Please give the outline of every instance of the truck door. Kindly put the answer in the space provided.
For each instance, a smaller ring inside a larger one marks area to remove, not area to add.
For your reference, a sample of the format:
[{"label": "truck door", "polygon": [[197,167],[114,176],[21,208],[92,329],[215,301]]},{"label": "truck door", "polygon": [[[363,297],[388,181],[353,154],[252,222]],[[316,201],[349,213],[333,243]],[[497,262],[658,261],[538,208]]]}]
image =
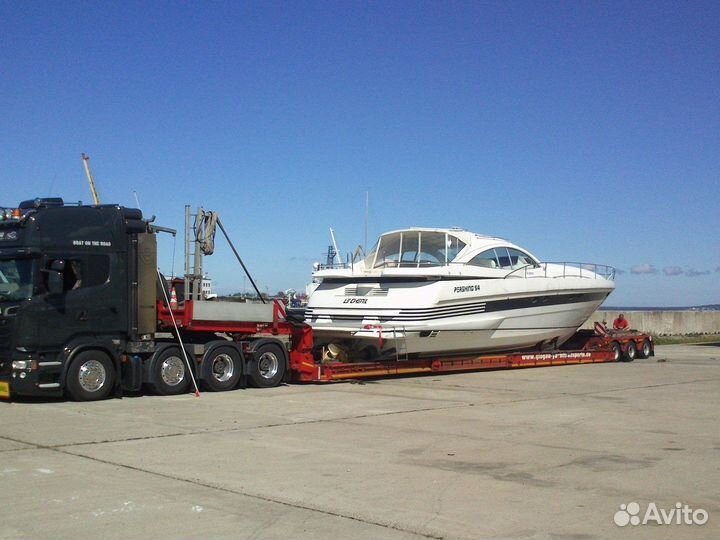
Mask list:
[{"label": "truck door", "polygon": [[114,294],[109,278],[110,259],[108,255],[80,255],[62,258],[47,258],[43,272],[44,285],[47,293],[34,299],[33,306],[42,325],[43,342],[50,347],[63,345],[74,336],[113,333],[122,328],[125,318],[125,311],[120,309],[118,295]]}]

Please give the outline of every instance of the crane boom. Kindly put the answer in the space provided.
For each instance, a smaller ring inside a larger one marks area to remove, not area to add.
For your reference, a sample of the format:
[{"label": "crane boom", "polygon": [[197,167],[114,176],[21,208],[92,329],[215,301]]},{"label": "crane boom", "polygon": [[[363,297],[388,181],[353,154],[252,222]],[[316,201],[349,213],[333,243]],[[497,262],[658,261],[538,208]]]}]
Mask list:
[{"label": "crane boom", "polygon": [[100,199],[96,187],[89,163],[89,156],[82,152],[82,157],[86,173],[89,183],[93,199],[95,205],[100,205]]}]

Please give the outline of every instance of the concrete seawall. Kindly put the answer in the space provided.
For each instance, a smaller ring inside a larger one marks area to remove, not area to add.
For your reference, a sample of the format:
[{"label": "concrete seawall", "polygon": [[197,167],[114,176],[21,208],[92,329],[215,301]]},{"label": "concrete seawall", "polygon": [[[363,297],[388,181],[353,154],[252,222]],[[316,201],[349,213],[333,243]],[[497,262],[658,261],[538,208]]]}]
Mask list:
[{"label": "concrete seawall", "polygon": [[[720,311],[624,311],[625,317],[630,321],[630,328],[655,335],[720,334]],[[620,312],[616,311],[597,311],[588,320],[583,327],[591,329],[595,321],[606,321],[609,327]]]}]

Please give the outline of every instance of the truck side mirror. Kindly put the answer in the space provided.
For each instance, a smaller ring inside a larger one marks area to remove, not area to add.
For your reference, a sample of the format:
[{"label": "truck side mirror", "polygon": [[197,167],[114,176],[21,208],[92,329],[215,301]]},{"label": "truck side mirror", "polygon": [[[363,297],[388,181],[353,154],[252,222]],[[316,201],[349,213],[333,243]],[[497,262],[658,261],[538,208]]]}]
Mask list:
[{"label": "truck side mirror", "polygon": [[59,295],[63,293],[64,289],[64,281],[63,274],[59,271],[48,271],[48,290],[49,294],[54,295]]}]

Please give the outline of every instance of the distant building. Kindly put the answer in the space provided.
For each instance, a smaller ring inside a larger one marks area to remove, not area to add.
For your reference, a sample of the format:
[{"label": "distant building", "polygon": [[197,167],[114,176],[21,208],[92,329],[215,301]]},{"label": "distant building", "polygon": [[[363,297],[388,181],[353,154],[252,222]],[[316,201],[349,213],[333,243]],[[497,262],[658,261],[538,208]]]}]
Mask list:
[{"label": "distant building", "polygon": [[212,280],[205,275],[202,279],[201,284],[201,290],[202,298],[207,299],[215,298],[218,296],[213,291],[212,284]]}]

